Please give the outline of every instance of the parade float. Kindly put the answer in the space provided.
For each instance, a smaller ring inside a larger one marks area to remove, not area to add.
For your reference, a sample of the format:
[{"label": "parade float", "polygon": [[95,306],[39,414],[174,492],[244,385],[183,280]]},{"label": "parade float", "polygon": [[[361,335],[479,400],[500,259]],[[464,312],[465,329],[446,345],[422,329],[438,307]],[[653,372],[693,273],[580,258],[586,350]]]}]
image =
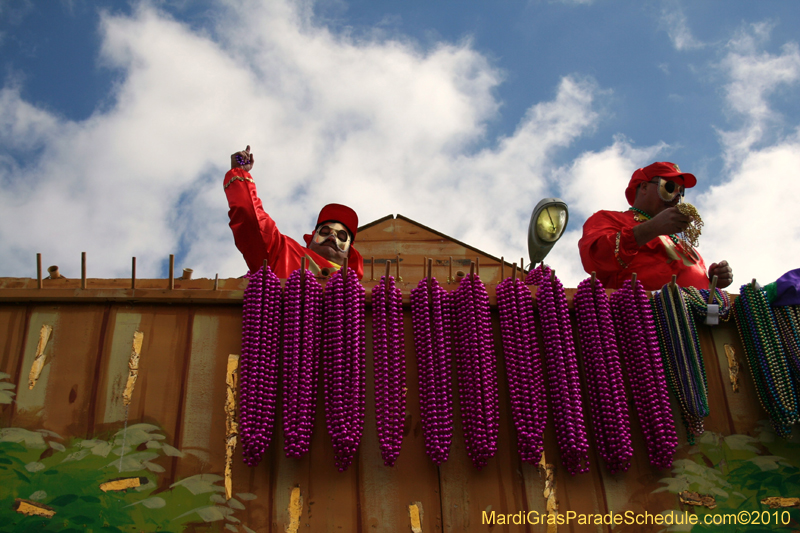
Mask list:
[{"label": "parade float", "polygon": [[[589,275],[576,289],[564,289],[555,271],[532,254],[528,262],[496,258],[405,217],[389,215],[358,229],[365,274],[360,282],[351,269],[319,277],[303,269],[278,280],[266,267],[238,279],[193,279],[188,268],[176,279],[171,260],[168,279],[137,279],[134,258],[129,279],[90,278],[90,260],[83,254],[80,278],[66,278],[53,266],[45,276],[40,256],[36,278],[0,278],[0,531],[413,531],[791,531],[800,528],[800,447],[797,440],[800,317],[796,306],[772,307],[768,292],[753,279],[732,295],[714,288],[683,289],[671,283],[655,294],[644,291],[634,278],[614,292]],[[739,525],[715,523],[715,517],[735,516]]]}]

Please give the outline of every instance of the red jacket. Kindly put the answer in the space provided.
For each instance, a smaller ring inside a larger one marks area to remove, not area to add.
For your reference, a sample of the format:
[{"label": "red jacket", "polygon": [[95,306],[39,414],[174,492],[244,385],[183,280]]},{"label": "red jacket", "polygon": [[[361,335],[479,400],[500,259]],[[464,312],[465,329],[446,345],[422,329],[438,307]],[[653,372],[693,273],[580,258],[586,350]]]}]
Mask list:
[{"label": "red jacket", "polygon": [[590,217],[583,226],[583,235],[579,242],[579,247],[582,264],[587,273],[595,271],[599,280],[608,288],[618,288],[635,273],[647,290],[658,290],[671,280],[673,274],[677,275],[677,284],[682,287],[691,286],[706,289],[710,286],[706,266],[702,258],[695,249],[682,241],[678,246],[667,236],[660,236],[640,247],[636,242],[632,229],[641,222],[636,220],[634,211],[617,212],[613,211],[599,211]]},{"label": "red jacket", "polygon": [[[238,168],[228,171],[223,182],[230,208],[228,213],[231,227],[236,245],[244,257],[250,271],[258,270],[266,258],[273,272],[280,278],[288,278],[293,271],[300,268],[302,256],[308,259],[307,268],[318,275],[323,268],[337,270],[340,266],[329,261],[280,232],[272,218],[264,210],[261,201],[258,197],[255,184],[251,176],[247,171]],[[359,252],[351,245],[348,258],[348,268],[354,268],[359,278],[363,278],[363,259]],[[303,237],[307,246],[312,235],[308,234]]]}]

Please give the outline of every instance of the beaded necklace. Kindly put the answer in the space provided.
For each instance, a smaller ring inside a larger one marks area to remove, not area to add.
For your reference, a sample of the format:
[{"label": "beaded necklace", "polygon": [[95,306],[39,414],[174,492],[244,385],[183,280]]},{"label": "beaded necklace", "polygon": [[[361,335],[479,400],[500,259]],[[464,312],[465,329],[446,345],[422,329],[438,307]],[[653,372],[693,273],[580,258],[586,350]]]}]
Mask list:
[{"label": "beaded necklace", "polygon": [[283,411],[284,449],[287,457],[298,458],[308,452],[316,413],[319,369],[323,289],[310,270],[297,269],[288,277],[285,287],[283,311]]},{"label": "beaded necklace", "polygon": [[694,318],[690,314],[682,292],[678,287],[672,288],[667,283],[654,297],[652,301],[665,369],[670,386],[674,394],[678,397],[682,412],[682,417],[688,431],[690,445],[694,443],[694,435],[701,435],[704,430],[703,420],[709,413],[707,379]]},{"label": "beaded necklace", "polygon": [[629,279],[610,298],[613,319],[620,353],[624,362],[635,409],[637,413],[646,443],[650,463],[658,468],[670,468],[678,442],[673,419],[655,325],[649,300],[641,282],[637,281],[634,287]]},{"label": "beaded necklace", "polygon": [[376,423],[379,445],[385,466],[394,466],[401,449],[405,419],[406,397],[406,381],[402,307],[402,293],[395,285],[395,277],[386,275],[372,289],[374,378],[375,382]]},{"label": "beaded necklace", "polygon": [[274,425],[277,396],[278,366],[281,322],[281,284],[269,266],[247,274],[249,281],[244,293],[242,346],[240,362],[240,431],[244,462],[252,467],[257,465],[271,442]]},{"label": "beaded necklace", "polygon": [[589,278],[580,283],[574,298],[582,349],[582,358],[589,396],[589,402],[599,453],[612,473],[627,471],[633,452],[629,416],[619,356],[612,321],[609,300],[602,283],[598,280]]},{"label": "beaded necklace", "polygon": [[458,287],[452,294],[455,321],[454,326],[454,348],[459,388],[459,400],[467,452],[476,468],[482,469],[496,452],[499,429],[499,395],[497,381],[497,367],[492,335],[492,329],[488,295],[485,287],[477,274],[471,274],[461,280]]},{"label": "beaded necklace", "polygon": [[322,359],[324,374],[325,411],[327,429],[332,441],[336,466],[340,472],[345,471],[352,462],[363,431],[365,412],[365,290],[360,283],[354,269],[350,268],[345,274],[340,269],[329,278],[324,293],[324,325]]},{"label": "beaded necklace", "polygon": [[429,291],[427,278],[423,278],[415,289],[411,291],[412,317],[419,384],[419,396],[422,425],[426,453],[435,464],[439,465],[448,459],[453,433],[453,406],[451,382],[451,364],[452,352],[451,325],[452,305],[450,296],[445,289],[441,287],[435,278],[431,278]]},{"label": "beaded necklace", "polygon": [[[705,317],[708,312],[708,305],[709,290],[692,287],[682,287],[683,296],[686,303],[698,317]],[[731,316],[731,303],[729,293],[720,289],[715,289],[714,300],[719,306],[719,319],[723,322],[727,322]]]},{"label": "beaded necklace", "polygon": [[566,295],[560,280],[551,273],[551,268],[543,264],[528,273],[526,284],[538,285],[536,296],[540,322],[542,327],[546,366],[553,418],[556,422],[556,433],[563,464],[572,475],[587,472],[589,468],[588,450],[589,446],[583,416],[579,374],[567,304]]},{"label": "beaded necklace", "polygon": [[773,308],[777,321],[780,336],[785,350],[785,354],[789,364],[796,391],[800,390],[800,306],[780,306]]},{"label": "beaded necklace", "polygon": [[[628,210],[633,211],[642,217],[646,220],[652,219],[652,216],[648,214],[642,210],[631,206]],[[670,233],[669,237],[676,245],[679,244],[680,240],[676,235]]]},{"label": "beaded necklace", "polygon": [[544,446],[544,432],[546,424],[547,408],[546,396],[541,357],[536,338],[533,301],[529,288],[523,283],[508,277],[498,285],[496,290],[504,355],[506,365],[508,385],[512,408],[512,415],[517,433],[517,446],[522,461],[537,465],[540,461]]},{"label": "beaded necklace", "polygon": [[756,387],[758,397],[762,406],[769,415],[776,433],[787,438],[791,433],[791,425],[799,420],[797,393],[790,374],[790,368],[781,348],[776,318],[769,305],[763,290],[746,283],[740,287],[740,295],[733,307],[736,321]]}]

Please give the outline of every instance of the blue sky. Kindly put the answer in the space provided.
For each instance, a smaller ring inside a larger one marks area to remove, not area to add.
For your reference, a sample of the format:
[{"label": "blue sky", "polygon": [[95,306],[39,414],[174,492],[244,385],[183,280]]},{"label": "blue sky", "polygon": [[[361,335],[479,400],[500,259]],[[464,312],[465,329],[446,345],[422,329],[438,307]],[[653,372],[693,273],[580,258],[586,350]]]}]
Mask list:
[{"label": "blue sky", "polygon": [[254,173],[263,202],[285,233],[299,239],[324,203],[335,200],[355,207],[363,223],[398,212],[498,256],[523,256],[529,212],[542,196],[561,196],[571,205],[570,229],[548,258],[568,286],[583,279],[576,245],[584,219],[599,209],[625,209],[624,188],[634,169],[658,160],[673,161],[700,179],[688,196],[706,221],[700,248],[708,264],[726,258],[734,265],[735,287],[753,277],[768,283],[800,263],[800,221],[790,216],[800,202],[799,188],[790,186],[800,164],[800,55],[797,32],[800,14],[793,2],[569,1],[492,2],[256,1],[145,2],[0,0],[0,251],[0,276],[32,276],[36,251],[70,278],[79,275],[80,251],[89,252],[92,277],[127,276],[131,256],[137,256],[141,276],[165,276],[165,257],[177,252],[177,267],[192,266],[198,276],[239,276],[246,268],[232,241],[221,184],[230,153],[250,143],[258,160]]}]

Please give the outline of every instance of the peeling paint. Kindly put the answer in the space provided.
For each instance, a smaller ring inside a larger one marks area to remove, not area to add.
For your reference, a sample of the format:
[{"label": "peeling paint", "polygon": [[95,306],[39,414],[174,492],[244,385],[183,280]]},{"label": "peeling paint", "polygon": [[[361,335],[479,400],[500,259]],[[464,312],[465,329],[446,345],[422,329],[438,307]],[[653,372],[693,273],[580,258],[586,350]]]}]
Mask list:
[{"label": "peeling paint", "polygon": [[17,498],[12,507],[15,512],[29,516],[38,516],[50,518],[57,513],[50,507],[44,505],[33,501]]},{"label": "peeling paint", "polygon": [[800,507],[800,498],[792,497],[794,498],[776,497],[768,497],[762,500],[761,499],[761,504],[767,505],[772,509],[779,508]]},{"label": "peeling paint", "polygon": [[299,526],[299,521],[302,514],[302,508],[303,504],[302,497],[299,486],[292,488],[288,508],[290,520],[285,529],[285,533],[297,533]]},{"label": "peeling paint", "polygon": [[410,522],[412,533],[422,533],[422,525],[423,510],[421,502],[417,501],[409,505],[409,512]]},{"label": "peeling paint", "polygon": [[133,334],[132,349],[128,365],[128,376],[125,388],[123,394],[123,405],[127,407],[131,402],[133,392],[138,375],[139,369],[139,361],[141,353],[143,341],[143,332],[137,331]]},{"label": "peeling paint", "polygon": [[53,329],[51,326],[44,324],[41,328],[36,352],[29,375],[29,390],[33,389],[39,378],[45,362],[45,358],[44,351]]},{"label": "peeling paint", "polygon": [[128,478],[117,478],[101,484],[99,487],[103,492],[113,491],[112,492],[128,490],[128,489],[135,488],[147,484],[148,480],[144,477],[130,477]]},{"label": "peeling paint", "polygon": [[680,503],[693,506],[702,506],[711,509],[716,508],[716,502],[714,497],[709,495],[701,495],[696,492],[684,491],[679,494]]},{"label": "peeling paint", "polygon": [[225,440],[226,444],[225,481],[226,499],[229,500],[232,496],[232,470],[233,460],[238,438],[238,424],[236,418],[236,401],[238,385],[238,374],[239,354],[229,354],[226,373],[226,401],[225,405],[226,423],[226,431]]},{"label": "peeling paint", "polygon": [[729,377],[733,392],[739,392],[739,385],[738,378],[740,365],[735,355],[735,350],[733,344],[724,344],[724,350],[727,358],[728,364]]},{"label": "peeling paint", "polygon": [[556,485],[554,473],[554,465],[546,463],[545,455],[543,451],[539,466],[540,468],[540,476],[543,472],[545,479],[545,484],[543,494],[546,504],[547,513],[555,519],[551,521],[548,520],[547,533],[557,533],[557,520],[556,520],[558,512],[558,504],[556,496]]}]

